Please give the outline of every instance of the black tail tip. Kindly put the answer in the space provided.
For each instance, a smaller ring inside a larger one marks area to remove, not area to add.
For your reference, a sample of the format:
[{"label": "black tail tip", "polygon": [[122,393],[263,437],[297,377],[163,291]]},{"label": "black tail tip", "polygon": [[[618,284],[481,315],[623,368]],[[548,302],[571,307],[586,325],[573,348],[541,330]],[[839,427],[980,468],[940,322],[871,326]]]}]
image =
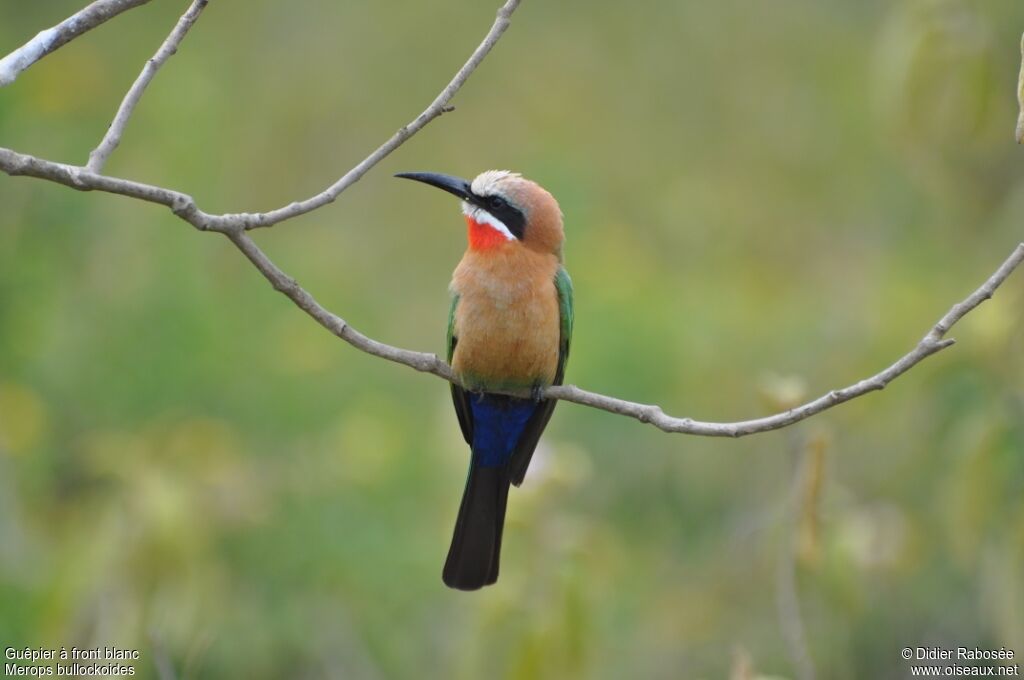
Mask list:
[{"label": "black tail tip", "polygon": [[505,467],[487,467],[473,464],[470,469],[452,540],[442,574],[443,582],[450,588],[466,591],[473,591],[496,582],[498,577],[503,527],[509,487],[509,477]]},{"label": "black tail tip", "polygon": [[481,577],[479,574],[453,574],[445,570],[442,574],[442,579],[445,585],[452,589],[467,592],[473,592],[481,589],[496,582],[496,578]]},{"label": "black tail tip", "polygon": [[489,560],[476,559],[472,560],[452,558],[446,561],[442,574],[442,580],[447,587],[462,591],[475,591],[495,583],[498,578],[498,565]]}]

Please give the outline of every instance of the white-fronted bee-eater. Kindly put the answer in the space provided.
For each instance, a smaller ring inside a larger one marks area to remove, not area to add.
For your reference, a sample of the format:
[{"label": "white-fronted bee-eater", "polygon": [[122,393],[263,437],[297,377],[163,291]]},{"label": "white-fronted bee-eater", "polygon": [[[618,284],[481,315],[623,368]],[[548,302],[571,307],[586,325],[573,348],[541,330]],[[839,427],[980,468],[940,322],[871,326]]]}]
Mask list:
[{"label": "white-fronted bee-eater", "polygon": [[[461,385],[451,385],[451,393],[461,430],[471,449],[469,472],[443,574],[446,586],[473,591],[497,581],[504,518],[510,484],[521,485],[540,436],[551,416],[556,401],[538,398],[543,388],[563,382],[573,323],[572,283],[563,265],[562,250],[564,237],[562,215],[554,196],[537,184],[512,172],[491,170],[470,181],[439,173],[413,172],[396,175],[435,186],[460,198],[468,229],[468,247],[451,281],[452,302],[448,323],[447,357]],[[506,396],[495,391],[517,391],[533,397]]]}]

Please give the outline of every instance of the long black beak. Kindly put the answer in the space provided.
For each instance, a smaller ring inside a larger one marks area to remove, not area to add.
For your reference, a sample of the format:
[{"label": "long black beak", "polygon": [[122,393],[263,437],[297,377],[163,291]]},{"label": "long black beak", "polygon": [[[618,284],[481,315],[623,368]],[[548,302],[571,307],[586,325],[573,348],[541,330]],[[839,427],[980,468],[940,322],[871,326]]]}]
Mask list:
[{"label": "long black beak", "polygon": [[409,179],[425,183],[450,193],[466,201],[474,202],[478,199],[472,194],[470,182],[464,179],[446,174],[427,172],[405,172],[396,174],[395,177]]}]

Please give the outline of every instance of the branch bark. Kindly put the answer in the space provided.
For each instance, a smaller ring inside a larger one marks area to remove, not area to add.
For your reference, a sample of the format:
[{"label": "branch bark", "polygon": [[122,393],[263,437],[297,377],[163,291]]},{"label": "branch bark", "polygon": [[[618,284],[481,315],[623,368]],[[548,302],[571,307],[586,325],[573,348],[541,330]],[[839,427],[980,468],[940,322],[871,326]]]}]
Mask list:
[{"label": "branch bark", "polygon": [[47,55],[79,36],[125,11],[148,3],[151,0],[97,0],[57,25],[42,31],[24,45],[0,60],[0,87],[11,84],[22,72]]},{"label": "branch bark", "polygon": [[163,64],[177,52],[177,48],[210,0],[193,0],[191,5],[155,54],[146,64],[124,98],[112,122],[100,143],[90,154],[86,167],[90,172],[99,173],[106,161],[119,144],[128,121],[145,90]]},{"label": "branch bark", "polygon": [[[251,229],[273,225],[327,205],[395,149],[448,109],[450,101],[503,35],[520,0],[506,0],[481,44],[431,104],[418,116],[328,188],[313,197],[266,213],[210,214],[200,210],[191,196],[179,191],[100,174],[93,169],[54,162],[0,147],[0,170],[11,176],[26,176],[50,181],[83,191],[98,190],[162,205],[199,230],[224,233],[271,285],[330,332],[365,353],[455,382],[459,381],[449,366],[434,354],[406,350],[381,343],[352,328],[345,320],[321,306],[312,295],[272,262],[246,232]],[[995,272],[969,296],[952,307],[909,352],[878,373],[789,410],[766,417],[736,422],[707,422],[666,415],[660,406],[632,402],[566,385],[546,388],[541,396],[566,401],[630,417],[668,432],[717,437],[738,437],[782,428],[883,387],[928,357],[955,343],[944,337],[957,322],[991,296],[1024,259],[1024,243],[1020,244]],[[186,13],[164,45],[176,45],[196,18],[188,21],[175,42],[175,37],[190,13]],[[189,12],[202,10],[203,0],[195,0]],[[125,100],[137,103],[145,84],[133,99],[131,90]],[[130,108],[122,119],[126,122],[131,113]]]},{"label": "branch bark", "polygon": [[91,172],[85,168],[46,160],[0,147],[0,170],[11,176],[24,176],[51,181],[81,191],[97,190],[166,206],[176,215],[201,230],[225,231],[213,216],[199,210],[191,196],[174,190]]},{"label": "branch bark", "polygon": [[1020,243],[994,274],[977,289],[962,301],[956,304],[935,324],[915,347],[888,367],[874,375],[843,388],[832,390],[820,397],[795,408],[770,416],[744,421],[723,423],[698,421],[690,418],[679,418],[666,415],[659,406],[634,403],[587,391],[571,385],[548,388],[543,396],[556,398],[628,416],[652,425],[666,432],[718,437],[739,437],[782,428],[873,391],[880,390],[926,358],[952,345],[956,341],[943,338],[953,326],[968,313],[992,296],[995,291],[1024,260],[1024,243]]},{"label": "branch bark", "polygon": [[1024,35],[1022,35],[1021,48],[1021,54],[1022,58],[1021,67],[1018,84],[1018,98],[1020,110],[1016,130],[1016,138],[1019,143],[1024,143]]},{"label": "branch bark", "polygon": [[450,367],[435,354],[411,351],[391,346],[372,339],[353,328],[343,319],[319,305],[310,293],[300,286],[297,281],[279,269],[243,230],[236,230],[226,235],[271,284],[273,288],[286,296],[317,322],[332,333],[356,348],[371,355],[410,367],[422,372],[431,373],[451,382],[458,382]]}]

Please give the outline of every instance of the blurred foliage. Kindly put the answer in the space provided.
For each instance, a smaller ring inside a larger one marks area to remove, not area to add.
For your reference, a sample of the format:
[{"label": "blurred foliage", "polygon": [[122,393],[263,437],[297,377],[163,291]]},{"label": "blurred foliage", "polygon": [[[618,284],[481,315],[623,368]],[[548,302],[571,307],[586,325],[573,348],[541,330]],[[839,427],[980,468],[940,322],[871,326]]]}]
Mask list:
[{"label": "blurred foliage", "polygon": [[[0,176],[0,645],[117,645],[142,648],[144,678],[164,659],[184,678],[738,678],[795,676],[776,610],[776,568],[795,437],[816,452],[796,538],[799,591],[810,652],[822,678],[905,677],[904,645],[1024,646],[1024,278],[1019,274],[955,330],[959,343],[889,387],[788,431],[729,442],[668,435],[626,419],[570,405],[560,405],[525,486],[512,493],[500,583],[475,595],[447,591],[439,579],[468,456],[441,382],[354,352],[298,312],[221,239],[196,233],[156,206]],[[464,245],[455,202],[416,191],[389,178],[397,170],[436,170],[468,175],[493,167],[519,169],[553,190],[567,216],[567,258],[577,289],[577,327],[568,379],[587,387],[704,419],[741,419],[871,374],[910,348],[939,315],[988,276],[1024,234],[1024,154],[1012,142],[1022,5],[1018,0],[698,2],[527,2],[500,45],[456,99],[457,111],[436,121],[328,208],[256,236],[274,258],[329,307],[372,336],[412,349],[442,350],[449,275]],[[317,192],[423,108],[482,37],[496,6],[461,1],[360,3],[219,0],[210,7],[141,103],[108,172],[186,190],[211,211],[266,210]],[[84,162],[130,83],[187,3],[162,0],[125,14],[47,58],[0,92],[1,144],[67,162]],[[81,0],[0,1],[0,54],[74,11]]]}]

